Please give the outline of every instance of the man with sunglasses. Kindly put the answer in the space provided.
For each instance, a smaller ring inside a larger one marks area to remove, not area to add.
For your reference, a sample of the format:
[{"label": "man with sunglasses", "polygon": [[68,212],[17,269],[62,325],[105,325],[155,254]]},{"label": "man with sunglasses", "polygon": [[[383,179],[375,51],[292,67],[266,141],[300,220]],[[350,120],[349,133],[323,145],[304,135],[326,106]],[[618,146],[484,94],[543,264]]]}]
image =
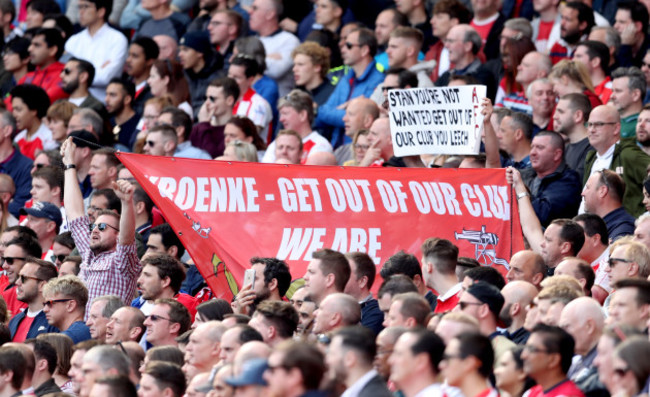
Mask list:
[{"label": "man with sunglasses", "polygon": [[65,92],[70,94],[68,101],[79,107],[86,108],[90,108],[94,110],[104,117],[108,116],[103,104],[95,97],[90,93],[89,88],[93,83],[95,76],[95,68],[91,63],[85,60],[76,58],[72,58],[66,63],[64,68],[61,73],[61,77],[62,87]]},{"label": "man with sunglasses", "polygon": [[88,295],[88,290],[84,284],[78,277],[70,275],[51,279],[43,288],[44,305],[43,309],[49,324],[56,327],[64,334],[70,337],[75,344],[92,338],[89,327],[85,324],[84,319],[86,311],[86,306],[89,302]]},{"label": "man with sunglasses", "polygon": [[583,397],[583,393],[567,376],[573,358],[575,343],[570,334],[558,327],[538,323],[533,329],[521,355],[524,365],[524,371],[538,383],[529,392],[529,397],[545,397],[566,396]]},{"label": "man with sunglasses", "polygon": [[2,258],[3,262],[2,267],[8,279],[9,283],[1,295],[7,305],[7,310],[12,317],[27,307],[27,304],[18,300],[17,295],[16,282],[27,257],[41,258],[42,251],[37,239],[29,235],[24,235],[16,238],[8,242]]},{"label": "man with sunglasses", "polygon": [[141,266],[136,252],[135,233],[135,211],[133,197],[135,187],[127,181],[119,180],[113,184],[113,188],[121,203],[121,216],[111,211],[99,211],[96,215],[96,222],[89,226],[89,218],[85,215],[83,200],[77,179],[77,173],[74,163],[76,146],[72,139],[68,139],[63,144],[61,149],[65,171],[65,190],[64,198],[72,236],[83,260],[79,277],[87,284],[90,301],[99,296],[108,295],[116,295],[126,302],[130,302],[133,298],[136,282]]},{"label": "man with sunglasses", "polygon": [[206,101],[204,102],[198,115],[198,123],[193,127],[189,136],[189,140],[193,146],[207,151],[213,158],[219,156],[223,153],[225,147],[224,136],[225,127],[228,121],[233,117],[235,104],[240,96],[239,84],[233,79],[224,77],[212,80],[206,88]]},{"label": "man with sunglasses", "polygon": [[35,258],[28,258],[27,261],[20,271],[20,275],[16,281],[16,295],[18,300],[27,304],[27,309],[18,313],[9,323],[9,328],[13,342],[23,342],[24,340],[34,338],[41,333],[58,332],[57,328],[48,324],[45,313],[43,311],[44,304],[43,289],[46,282],[53,278],[57,278],[57,272],[56,268],[52,263]]}]

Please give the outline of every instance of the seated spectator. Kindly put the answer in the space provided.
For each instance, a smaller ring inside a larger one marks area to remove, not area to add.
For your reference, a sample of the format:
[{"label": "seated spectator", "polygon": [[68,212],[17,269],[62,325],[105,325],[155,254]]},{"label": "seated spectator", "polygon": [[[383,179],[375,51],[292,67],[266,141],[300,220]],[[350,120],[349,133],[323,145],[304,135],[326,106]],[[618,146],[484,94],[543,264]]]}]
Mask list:
[{"label": "seated spectator", "polygon": [[193,111],[193,116],[198,115],[201,106],[206,99],[205,92],[209,83],[217,77],[222,74],[223,60],[220,54],[212,50],[209,40],[208,34],[204,32],[188,32],[180,39],[179,56],[180,62],[185,72],[185,76],[189,85],[189,89]]},{"label": "seated spectator", "polygon": [[64,39],[58,29],[49,29],[46,28],[37,30],[32,39],[29,47],[30,57],[30,63],[36,67],[36,70],[28,73],[18,81],[18,85],[29,84],[33,84],[43,89],[47,94],[51,102],[69,97],[60,86],[61,80],[60,75],[64,67],[62,63],[58,61],[64,51]]},{"label": "seated spectator", "polygon": [[67,137],[68,124],[73,115],[73,111],[78,107],[71,102],[64,100],[59,100],[50,106],[47,111],[45,122],[46,126],[51,130],[53,139],[59,146]]},{"label": "seated spectator", "polygon": [[587,40],[579,43],[573,55],[573,59],[578,61],[585,65],[591,78],[591,81],[594,86],[594,93],[598,96],[602,103],[607,103],[612,93],[612,80],[608,74],[610,63],[610,55],[609,50],[606,45],[600,42],[591,40]]},{"label": "seated spectator", "polygon": [[238,140],[234,140],[227,144],[223,156],[216,158],[219,160],[241,161],[244,162],[258,162],[258,156],[256,148],[253,144],[247,142],[243,142]]},{"label": "seated spectator", "polygon": [[561,26],[560,33],[560,38],[554,43],[549,43],[547,47],[554,65],[562,60],[571,58],[579,42],[586,39],[595,23],[594,18],[594,12],[592,8],[586,4],[579,1],[571,1],[566,3],[566,6],[560,9],[561,18],[565,21],[564,26]]},{"label": "seated spectator", "polygon": [[6,43],[4,48],[3,63],[6,75],[0,85],[0,95],[4,98],[8,95],[11,90],[28,72],[28,66],[30,61],[29,50],[30,42],[28,39],[21,37],[17,37]]},{"label": "seated spectator", "polygon": [[168,96],[172,101],[173,105],[185,111],[191,116],[193,116],[193,111],[190,103],[191,99],[188,82],[183,72],[183,68],[179,62],[173,61],[167,61],[155,60],[152,65],[150,73],[148,78],[147,83],[151,90],[151,94],[155,97],[161,97]]},{"label": "seated spectator", "polygon": [[444,73],[452,67],[449,57],[449,51],[444,45],[445,40],[450,29],[459,24],[468,24],[471,19],[471,14],[467,7],[460,1],[448,0],[443,1],[438,1],[434,6],[430,22],[432,27],[432,35],[439,40],[429,48],[425,56],[425,60],[435,60],[436,64],[431,74],[431,80],[435,81]]},{"label": "seated spectator", "polygon": [[629,68],[618,68],[612,72],[612,88],[611,103],[616,107],[619,112],[621,120],[621,138],[630,138],[635,136],[637,120],[642,109],[646,91],[645,75],[636,67]]},{"label": "seated spectator", "polygon": [[62,333],[71,337],[74,343],[81,342],[92,338],[88,327],[84,322],[85,309],[88,302],[88,290],[82,281],[75,276],[66,276],[64,277],[51,279],[43,288],[44,305],[43,310],[50,325],[58,328]]},{"label": "seated spectator", "polygon": [[71,96],[67,100],[75,105],[82,108],[90,108],[97,112],[103,119],[107,119],[107,113],[102,102],[99,101],[104,98],[105,94],[104,88],[101,90],[102,98],[97,98],[92,95],[89,90],[90,86],[93,82],[95,77],[95,69],[91,63],[82,59],[72,58],[66,62],[61,77],[62,88]]},{"label": "seated spectator", "polygon": [[589,141],[587,130],[585,124],[589,117],[591,110],[591,104],[588,97],[583,94],[577,93],[573,93],[560,97],[555,109],[553,117],[553,126],[555,131],[568,137],[569,141],[565,148],[565,161],[568,167],[578,172],[581,183],[584,179],[585,157],[588,152],[593,149]]},{"label": "seated spectator", "polygon": [[625,184],[623,180],[619,175],[612,171],[606,169],[595,173],[588,179],[582,194],[584,198],[585,211],[599,216],[605,221],[610,241],[615,241],[624,236],[634,234],[634,218],[625,209],[622,204],[622,200],[625,189]]},{"label": "seated spectator", "polygon": [[[319,152],[333,152],[332,148],[329,142],[316,131],[311,128],[314,120],[314,104],[309,94],[298,90],[293,90],[277,104],[280,112],[280,121],[285,129],[292,130],[298,133],[301,139],[303,148],[301,162],[303,165],[310,153]],[[276,145],[273,141],[269,146],[262,161],[268,163],[275,162],[275,149]]]},{"label": "seated spectator", "polygon": [[154,40],[148,37],[143,37],[134,39],[129,47],[124,69],[125,73],[132,81],[135,86],[135,94],[132,100],[132,106],[136,113],[142,116],[145,102],[152,97],[150,88],[147,82],[153,62],[159,57],[159,50],[158,46]]},{"label": "seated spectator", "polygon": [[105,106],[109,116],[109,121],[112,128],[112,132],[116,139],[116,148],[120,148],[120,150],[131,151],[135,143],[137,125],[140,120],[140,115],[136,113],[133,107],[136,93],[134,83],[124,79],[116,78],[111,80],[106,88]]},{"label": "seated spectator", "polygon": [[[233,117],[235,105],[240,95],[239,86],[235,80],[230,78],[219,78],[210,82],[206,89],[206,95],[207,99],[202,106],[198,116],[198,122],[192,129],[189,139],[193,146],[207,151],[212,158],[218,157],[222,154],[225,147],[224,142],[224,132],[226,127],[226,123]],[[257,129],[253,133],[259,137],[255,138],[261,141]],[[242,137],[242,140],[249,140]]]},{"label": "seated spectator", "polygon": [[171,8],[171,0],[155,2],[150,3],[146,2],[142,2],[142,8],[150,13],[151,19],[145,19],[137,28],[133,38],[146,37],[152,38],[160,34],[166,34],[178,41],[183,35],[190,22],[190,18],[184,13],[177,12]]},{"label": "seated spectator", "polygon": [[49,99],[45,91],[37,86],[29,84],[22,84],[13,88],[11,92],[12,100],[12,112],[16,120],[16,125],[18,133],[13,140],[24,155],[33,160],[38,151],[54,149],[58,146],[52,137],[52,133],[42,121],[50,104]]},{"label": "seated spectator", "polygon": [[293,63],[293,74],[297,88],[306,90],[312,97],[315,103],[319,106],[324,104],[332,93],[335,87],[326,77],[330,67],[330,61],[328,52],[325,48],[313,42],[305,42],[294,49],[292,53]]},{"label": "seated spectator", "polygon": [[163,109],[158,118],[158,123],[169,125],[175,129],[177,136],[177,144],[174,156],[184,158],[207,159],[211,159],[211,156],[204,150],[194,147],[189,139],[192,128],[192,118],[183,111],[174,107],[167,107]]},{"label": "seated spectator", "polygon": [[[554,92],[561,98],[565,95],[572,93],[580,93],[587,96],[593,108],[602,104],[598,97],[594,92],[592,83],[587,68],[581,62],[569,60],[563,60],[554,65],[548,77],[552,83]],[[552,128],[552,124],[548,128]]]}]

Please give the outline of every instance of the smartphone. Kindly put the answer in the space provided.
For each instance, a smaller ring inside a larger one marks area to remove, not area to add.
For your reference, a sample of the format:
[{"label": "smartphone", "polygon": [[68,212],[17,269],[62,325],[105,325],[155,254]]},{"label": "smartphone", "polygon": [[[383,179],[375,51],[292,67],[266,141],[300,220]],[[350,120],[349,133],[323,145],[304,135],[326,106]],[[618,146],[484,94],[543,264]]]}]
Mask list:
[{"label": "smartphone", "polygon": [[251,286],[254,284],[255,280],[255,270],[253,269],[247,269],[245,272],[244,279],[242,287],[247,285]]}]

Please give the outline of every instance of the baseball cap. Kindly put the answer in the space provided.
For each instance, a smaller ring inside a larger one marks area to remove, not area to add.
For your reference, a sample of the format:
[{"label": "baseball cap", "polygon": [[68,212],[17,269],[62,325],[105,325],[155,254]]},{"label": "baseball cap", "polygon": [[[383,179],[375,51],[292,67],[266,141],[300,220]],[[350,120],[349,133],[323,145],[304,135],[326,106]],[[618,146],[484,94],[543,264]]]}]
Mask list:
[{"label": "baseball cap", "polygon": [[267,382],[263,378],[263,374],[268,368],[268,363],[266,359],[261,359],[257,358],[255,359],[251,359],[243,363],[240,375],[234,377],[226,378],[225,382],[229,385],[236,387],[255,385],[266,386]]},{"label": "baseball cap", "polygon": [[467,288],[466,292],[470,294],[483,303],[488,305],[491,312],[493,312],[497,319],[504,304],[504,298],[497,287],[484,281],[478,281]]},{"label": "baseball cap", "polygon": [[55,222],[58,228],[62,223],[62,217],[60,209],[53,204],[48,202],[35,202],[32,207],[28,208],[23,208],[19,211],[20,215],[29,215],[33,216],[37,218],[45,218]]},{"label": "baseball cap", "polygon": [[[97,138],[94,134],[89,131],[85,130],[77,130],[70,133],[69,136],[74,138],[73,139],[73,141],[77,147],[85,147],[93,149],[93,150],[99,148],[99,142]],[[78,139],[74,139],[75,138],[80,138]]]}]

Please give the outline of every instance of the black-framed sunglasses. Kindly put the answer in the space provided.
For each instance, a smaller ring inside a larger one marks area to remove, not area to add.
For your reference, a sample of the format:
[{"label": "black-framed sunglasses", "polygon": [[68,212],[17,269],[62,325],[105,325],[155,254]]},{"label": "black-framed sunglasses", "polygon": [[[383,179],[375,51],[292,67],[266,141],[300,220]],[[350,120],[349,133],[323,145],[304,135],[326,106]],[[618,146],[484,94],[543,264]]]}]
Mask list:
[{"label": "black-framed sunglasses", "polygon": [[459,302],[458,305],[460,306],[461,310],[463,310],[468,306],[473,305],[480,306],[484,304],[484,303],[465,302],[464,302]]},{"label": "black-framed sunglasses", "polygon": [[50,300],[46,301],[43,303],[45,307],[51,307],[56,303],[62,303],[74,300],[70,298],[65,298],[67,299],[60,299]]},{"label": "black-framed sunglasses", "polygon": [[356,44],[347,42],[346,41],[345,46],[348,50],[350,50],[354,47],[357,46],[359,46],[360,48],[361,44]]},{"label": "black-framed sunglasses", "polygon": [[56,259],[60,262],[63,262],[64,260],[67,256],[68,255],[61,254],[60,255],[56,255]]},{"label": "black-framed sunglasses", "polygon": [[42,279],[35,277],[23,275],[19,275],[19,278],[22,284],[27,283],[25,282],[31,279],[32,280],[36,280],[37,282],[44,281]]},{"label": "black-framed sunglasses", "polygon": [[5,257],[0,257],[0,258],[2,261],[3,262],[7,262],[8,265],[13,265],[15,260],[20,260],[24,261],[27,259],[24,257],[9,257],[3,256]]},{"label": "black-framed sunglasses", "polygon": [[65,75],[69,75],[73,72],[70,69],[66,68],[65,67],[62,71],[63,74]]},{"label": "black-framed sunglasses", "polygon": [[103,223],[94,223],[90,225],[90,229],[91,233],[97,226],[97,229],[101,232],[105,231],[107,228],[108,227],[109,227],[119,232],[119,229],[107,223],[101,222]]},{"label": "black-framed sunglasses", "polygon": [[154,147],[156,144],[157,143],[151,140],[147,140],[146,139],[145,144],[150,147]]},{"label": "black-framed sunglasses", "polygon": [[151,314],[148,316],[145,317],[148,318],[152,320],[154,322],[156,322],[160,320],[165,320],[170,322],[174,322],[171,319],[163,317],[158,315],[152,314]]},{"label": "black-framed sunglasses", "polygon": [[617,262],[628,263],[632,263],[635,261],[622,258],[611,257],[608,261],[608,264],[610,268],[614,268]]},{"label": "black-framed sunglasses", "polygon": [[208,100],[213,103],[216,102],[217,98],[214,96],[207,96]]}]

